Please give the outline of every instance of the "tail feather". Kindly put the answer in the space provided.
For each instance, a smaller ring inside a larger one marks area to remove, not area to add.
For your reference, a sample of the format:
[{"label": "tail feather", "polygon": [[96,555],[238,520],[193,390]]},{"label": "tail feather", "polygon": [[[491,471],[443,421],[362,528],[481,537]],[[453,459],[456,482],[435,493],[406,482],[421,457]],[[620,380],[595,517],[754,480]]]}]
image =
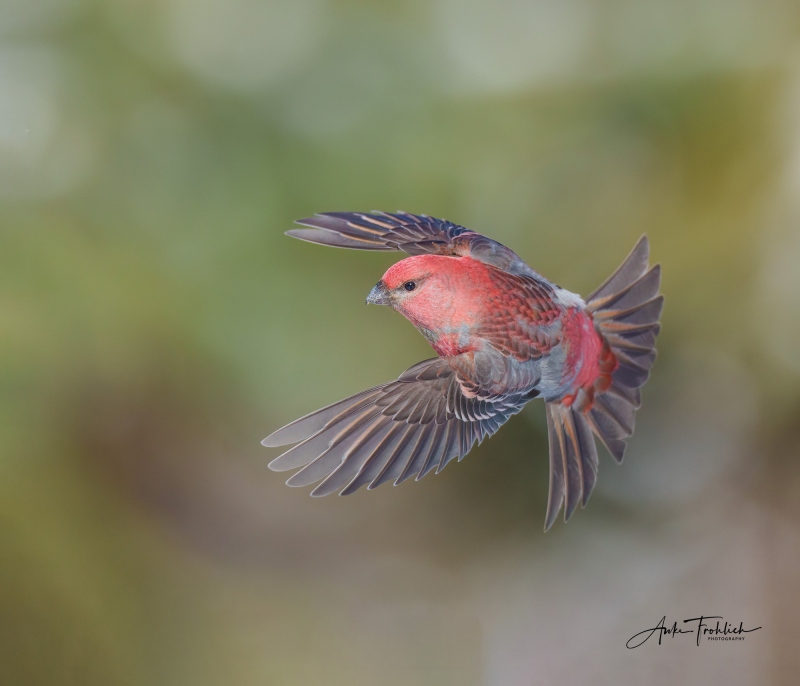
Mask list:
[{"label": "tail feather", "polygon": [[560,443],[559,447],[565,464],[566,476],[566,485],[564,511],[565,521],[571,517],[581,499],[583,479],[580,447],[577,443],[572,411],[560,413],[559,421],[556,425]]},{"label": "tail feather", "polygon": [[634,328],[645,328],[658,323],[663,307],[663,296],[657,297],[624,310],[605,310],[599,309],[595,311],[595,320],[600,324],[606,321],[613,322],[612,330],[630,330]]},{"label": "tail feather", "polygon": [[623,262],[611,276],[592,293],[587,298],[587,305],[589,301],[602,302],[604,298],[618,293],[636,281],[646,272],[649,258],[649,242],[646,235],[643,235]]},{"label": "tail feather", "polygon": [[612,385],[606,393],[609,395],[615,395],[623,399],[636,409],[638,409],[641,405],[641,394],[640,389],[632,389],[614,385]]},{"label": "tail feather", "polygon": [[614,422],[618,424],[626,435],[629,436],[633,434],[635,425],[635,408],[625,400],[617,396],[609,394],[605,394],[595,397],[595,406],[597,409],[611,417]]},{"label": "tail feather", "polygon": [[642,387],[649,377],[649,371],[638,366],[625,363],[620,361],[619,365],[612,376],[614,385],[630,388],[638,388]]},{"label": "tail feather", "polygon": [[624,438],[614,436],[618,429],[616,425],[612,422],[603,414],[593,409],[586,414],[587,421],[591,424],[592,430],[615,460],[618,463],[622,462],[626,445]]},{"label": "tail feather", "polygon": [[649,370],[653,365],[657,356],[656,350],[650,349],[651,350],[644,349],[638,350],[623,349],[615,351],[618,360],[645,370]]},{"label": "tail feather", "polygon": [[633,348],[643,348],[649,351],[653,349],[657,337],[660,330],[660,325],[656,324],[651,326],[629,328],[625,330],[612,331],[610,325],[614,322],[606,322],[603,328],[603,334],[613,348],[618,349]]},{"label": "tail feather", "polygon": [[564,507],[564,518],[567,522],[579,504],[586,505],[596,483],[598,462],[596,447],[592,436],[590,424],[585,415],[580,411],[566,407],[557,402],[547,404],[546,408],[550,450],[550,485],[545,530],[549,529],[555,521],[563,503]]},{"label": "tail feather", "polygon": [[564,476],[565,469],[563,452],[561,448],[563,441],[560,436],[554,416],[557,405],[553,404],[546,404],[546,411],[549,447],[550,477],[548,501],[544,528],[546,532],[555,521],[563,503],[566,485]]},{"label": "tail feather", "polygon": [[588,414],[591,427],[618,462],[624,457],[625,440],[633,434],[635,410],[641,405],[640,389],[646,382],[657,355],[655,346],[660,327],[660,318],[663,310],[664,298],[659,294],[661,275],[660,264],[648,268],[649,244],[647,236],[642,236],[628,257],[609,279],[587,299],[587,307],[592,312],[597,328],[607,341],[619,364],[612,375],[612,384],[605,392],[596,396],[594,405]]},{"label": "tail feather", "polygon": [[610,294],[600,298],[588,298],[594,305],[595,310],[614,311],[620,312],[636,307],[657,297],[660,285],[661,271],[660,265],[656,265],[639,278],[615,293]]},{"label": "tail feather", "polygon": [[640,389],[647,380],[656,358],[655,342],[661,327],[659,322],[663,308],[663,296],[659,295],[661,272],[660,265],[648,268],[649,244],[646,236],[642,236],[621,266],[596,290],[586,300],[587,307],[593,316],[596,328],[608,343],[618,364],[611,375],[611,386],[595,395],[593,404],[585,411],[554,402],[546,404],[548,432],[550,444],[550,488],[545,527],[546,531],[554,523],[563,503],[565,521],[569,519],[580,502],[585,506],[596,482],[598,459],[592,432],[602,442],[617,462],[622,462],[627,440],[634,431],[636,409],[641,405]]}]

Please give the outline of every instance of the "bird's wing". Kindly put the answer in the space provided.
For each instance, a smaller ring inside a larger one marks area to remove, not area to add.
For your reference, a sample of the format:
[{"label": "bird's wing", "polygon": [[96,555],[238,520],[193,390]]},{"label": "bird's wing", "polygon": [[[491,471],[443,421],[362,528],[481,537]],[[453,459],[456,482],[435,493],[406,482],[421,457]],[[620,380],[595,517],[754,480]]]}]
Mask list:
[{"label": "bird's wing", "polygon": [[268,447],[300,443],[270,462],[269,467],[277,472],[301,467],[286,483],[291,486],[305,486],[321,481],[312,492],[312,496],[323,496],[337,491],[346,496],[367,483],[370,489],[391,480],[398,484],[414,476],[418,480],[434,469],[438,472],[454,458],[463,458],[475,443],[492,434],[512,415],[518,412],[537,392],[533,391],[499,395],[481,388],[478,371],[471,375],[469,370],[474,368],[475,361],[455,358],[437,358],[419,363],[405,372],[395,381],[375,387],[305,416],[271,434],[262,443]]},{"label": "bird's wing", "polygon": [[308,228],[295,229],[285,232],[290,236],[306,241],[336,247],[365,250],[392,251],[403,251],[411,255],[434,254],[453,256],[469,256],[510,273],[542,278],[509,248],[485,236],[448,221],[423,215],[415,215],[403,212],[391,213],[380,212],[362,213],[328,212],[295,222]]}]

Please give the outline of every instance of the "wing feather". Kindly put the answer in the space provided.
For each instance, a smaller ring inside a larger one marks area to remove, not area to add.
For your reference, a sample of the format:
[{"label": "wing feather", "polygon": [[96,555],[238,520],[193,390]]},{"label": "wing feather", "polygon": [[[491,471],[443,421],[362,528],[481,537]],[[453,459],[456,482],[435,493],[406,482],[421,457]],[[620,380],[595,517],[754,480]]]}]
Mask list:
[{"label": "wing feather", "polygon": [[337,421],[341,417],[369,404],[371,400],[379,395],[384,386],[374,387],[338,402],[334,403],[302,417],[274,432],[262,441],[262,445],[269,447],[274,447],[291,444],[303,440],[317,433],[326,426]]},{"label": "wing feather", "polygon": [[344,489],[351,481],[355,479],[371,454],[384,440],[391,430],[392,422],[391,418],[381,415],[347,450],[341,457],[340,465],[330,473],[311,493],[312,496],[321,497]]},{"label": "wing feather", "polygon": [[436,433],[442,425],[432,423],[424,426],[424,430],[420,431],[405,467],[395,482],[396,486],[418,474],[428,455],[428,448],[433,440]]},{"label": "wing feather", "polygon": [[471,390],[479,387],[476,380],[468,377],[479,353],[465,359],[435,358],[415,365],[401,375],[397,381],[378,386],[310,414],[273,433],[264,443],[268,445],[278,445],[294,439],[300,442],[270,463],[270,468],[277,470],[300,468],[287,482],[290,486],[306,486],[320,482],[312,492],[313,496],[323,496],[338,491],[344,496],[365,485],[374,488],[391,479],[397,484],[413,476],[418,480],[433,470],[440,471],[452,460],[463,458],[478,440],[492,433],[529,400],[530,392],[526,389],[510,396],[493,396],[488,390],[468,397],[463,391],[463,383]]},{"label": "wing feather", "polygon": [[438,465],[440,453],[446,451],[448,438],[451,432],[452,422],[446,422],[448,423],[436,425],[433,438],[427,450],[424,461],[416,477],[417,481],[425,476]]},{"label": "wing feather", "polygon": [[347,436],[348,430],[356,430],[374,411],[371,404],[359,408],[349,413],[337,416],[336,421],[332,422],[321,430],[279,456],[267,465],[274,471],[284,471],[304,466],[316,458],[321,452],[326,450]]},{"label": "wing feather", "polygon": [[401,425],[402,434],[396,446],[385,462],[380,472],[368,486],[370,490],[376,488],[384,483],[398,479],[406,466],[419,438],[420,434],[429,428],[429,425]]},{"label": "wing feather", "polygon": [[340,464],[345,454],[359,439],[362,433],[368,429],[381,416],[379,412],[372,410],[350,424],[330,442],[329,447],[324,450],[316,457],[311,459],[306,465],[286,481],[287,485],[295,487],[307,486],[315,483],[329,474]]},{"label": "wing feather", "polygon": [[368,485],[379,476],[385,468],[403,437],[404,431],[407,425],[400,422],[390,422],[389,430],[380,442],[369,454],[355,477],[342,492],[342,495],[349,495],[362,486]]},{"label": "wing feather", "polygon": [[425,254],[437,254],[455,256],[470,256],[512,274],[529,276],[546,282],[513,251],[500,243],[478,233],[443,219],[403,212],[391,213],[325,212],[295,222],[306,228],[288,230],[287,235],[308,242],[335,247],[364,250],[393,251],[402,251],[412,255]]}]

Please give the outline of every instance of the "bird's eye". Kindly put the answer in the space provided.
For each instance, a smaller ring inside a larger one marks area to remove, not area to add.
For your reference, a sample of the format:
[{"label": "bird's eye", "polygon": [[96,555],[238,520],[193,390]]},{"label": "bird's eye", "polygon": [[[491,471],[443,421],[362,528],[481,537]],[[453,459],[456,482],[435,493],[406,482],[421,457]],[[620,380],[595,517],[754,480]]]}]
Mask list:
[{"label": "bird's eye", "polygon": [[406,281],[403,286],[406,291],[413,291],[416,287],[416,283],[413,281]]}]

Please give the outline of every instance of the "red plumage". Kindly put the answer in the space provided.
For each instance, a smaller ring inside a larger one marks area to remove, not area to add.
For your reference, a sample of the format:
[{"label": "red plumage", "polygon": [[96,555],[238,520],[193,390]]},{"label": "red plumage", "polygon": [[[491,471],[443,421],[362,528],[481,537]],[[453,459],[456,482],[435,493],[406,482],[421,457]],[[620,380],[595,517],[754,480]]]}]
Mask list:
[{"label": "red plumage", "polygon": [[441,469],[453,458],[463,458],[474,443],[491,434],[535,396],[546,401],[550,447],[550,494],[545,529],[551,526],[563,502],[567,520],[580,501],[585,505],[596,481],[597,457],[593,432],[619,462],[627,439],[633,431],[634,413],[640,404],[639,390],[653,365],[663,297],[659,295],[660,267],[648,268],[648,242],[643,236],[621,267],[585,301],[544,279],[508,248],[484,236],[442,220],[403,213],[327,213],[297,222],[310,228],[291,230],[288,235],[319,244],[369,250],[402,250],[412,255],[392,266],[373,289],[366,302],[390,306],[408,319],[429,341],[440,357],[417,364],[398,378],[299,419],[264,439],[265,446],[299,443],[269,464],[275,470],[302,468],[287,482],[291,485],[307,485],[322,480],[311,495],[323,495],[340,490],[344,495],[367,483],[371,489],[391,479],[397,483]]}]

